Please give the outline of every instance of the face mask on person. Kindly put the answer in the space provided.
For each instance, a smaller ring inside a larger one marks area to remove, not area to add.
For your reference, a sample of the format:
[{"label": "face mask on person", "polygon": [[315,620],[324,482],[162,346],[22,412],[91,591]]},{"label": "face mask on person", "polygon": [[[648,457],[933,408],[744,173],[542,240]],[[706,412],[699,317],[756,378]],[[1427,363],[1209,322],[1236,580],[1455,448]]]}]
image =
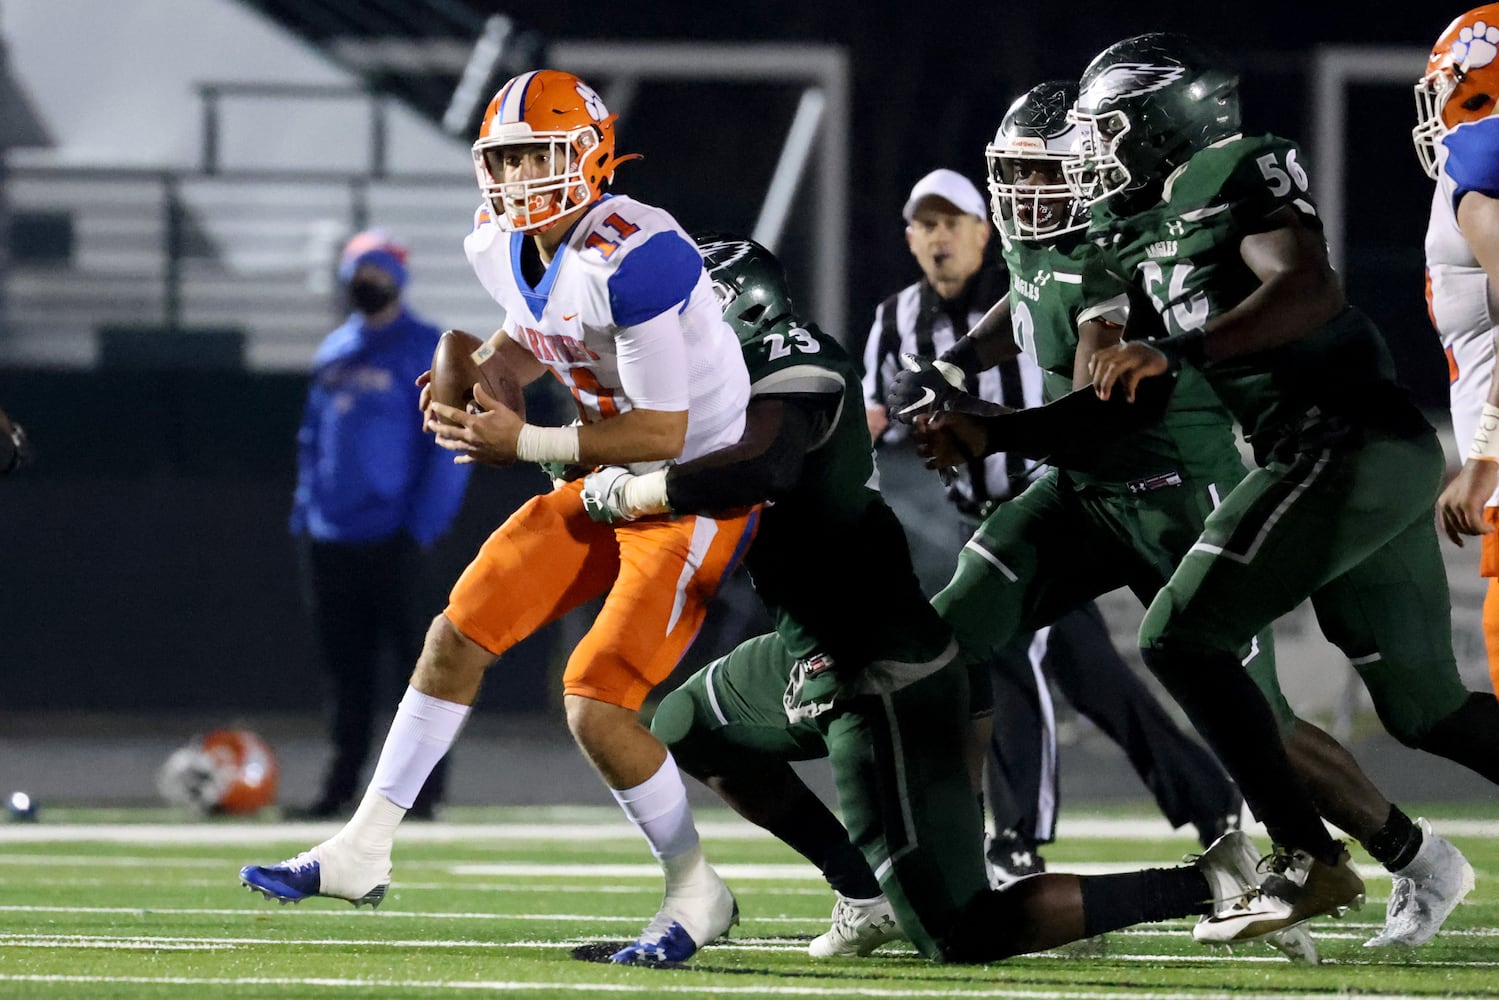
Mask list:
[{"label": "face mask on person", "polygon": [[349,300],[355,309],[367,316],[379,313],[398,298],[400,291],[387,281],[362,277],[354,279],[348,286]]}]

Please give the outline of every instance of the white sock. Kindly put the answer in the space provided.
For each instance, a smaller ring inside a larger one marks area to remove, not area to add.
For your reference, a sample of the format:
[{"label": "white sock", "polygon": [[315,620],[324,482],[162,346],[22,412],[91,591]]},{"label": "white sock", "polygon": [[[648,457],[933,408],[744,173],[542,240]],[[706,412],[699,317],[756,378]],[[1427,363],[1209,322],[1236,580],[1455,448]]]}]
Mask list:
[{"label": "white sock", "polygon": [[391,853],[396,829],[405,815],[406,809],[392,802],[371,786],[366,792],[354,815],[332,840],[348,847],[356,862],[388,863]]},{"label": "white sock", "polygon": [[379,793],[403,810],[409,809],[432,771],[454,742],[470,711],[469,706],[428,696],[408,686],[393,720],[369,786],[369,791]]},{"label": "white sock", "polygon": [[667,889],[687,888],[712,874],[702,854],[682,779],[673,758],[668,754],[660,769],[642,784],[624,790],[610,789],[628,817],[643,833],[654,856],[661,861],[666,873]]}]

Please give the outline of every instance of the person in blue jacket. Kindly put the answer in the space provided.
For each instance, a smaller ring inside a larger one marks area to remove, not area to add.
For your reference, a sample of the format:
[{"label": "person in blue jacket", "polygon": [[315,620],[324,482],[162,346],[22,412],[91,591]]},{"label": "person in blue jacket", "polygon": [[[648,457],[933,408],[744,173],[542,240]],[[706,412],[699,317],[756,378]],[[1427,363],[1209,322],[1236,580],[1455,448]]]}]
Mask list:
[{"label": "person in blue jacket", "polygon": [[[448,530],[462,502],[471,466],[459,465],[422,430],[415,379],[428,368],[441,331],[408,309],[401,298],[407,281],[406,250],[379,229],[355,234],[342,253],[338,275],[352,309],[346,320],[323,340],[313,360],[311,384],[297,441],[299,467],[289,528],[298,544],[306,598],[331,694],[328,732],[333,750],[318,796],[309,806],[289,811],[307,818],[329,818],[350,813],[370,749],[383,652],[393,670],[415,661],[422,647],[426,609],[418,607],[421,554]],[[446,784],[441,767],[425,785],[410,814],[430,818]]]}]

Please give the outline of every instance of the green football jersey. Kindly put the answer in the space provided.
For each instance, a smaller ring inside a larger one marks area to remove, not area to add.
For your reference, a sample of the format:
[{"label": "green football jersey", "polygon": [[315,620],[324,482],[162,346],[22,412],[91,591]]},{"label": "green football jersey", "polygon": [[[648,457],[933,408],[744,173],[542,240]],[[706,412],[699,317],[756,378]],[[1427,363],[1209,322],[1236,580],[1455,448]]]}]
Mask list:
[{"label": "green football jersey", "polygon": [[[1035,361],[1043,373],[1043,397],[1048,403],[1072,392],[1074,361],[1079,344],[1078,327],[1086,319],[1099,318],[1121,323],[1130,305],[1129,286],[1108,268],[1104,252],[1084,239],[1063,240],[1051,245],[1012,240],[1003,252],[1009,272],[1012,325],[1017,344]],[[1212,478],[1241,465],[1228,412],[1198,372],[1183,370],[1162,421],[1116,440],[1087,467],[1067,470],[1074,481],[1106,487],[1124,485],[1174,473],[1186,478]]]},{"label": "green football jersey", "polygon": [[[1088,235],[1107,250],[1113,270],[1144,290],[1170,335],[1195,330],[1235,307],[1261,284],[1239,254],[1243,238],[1266,230],[1267,217],[1288,205],[1314,226],[1320,226],[1297,145],[1275,136],[1248,137],[1236,135],[1203,149],[1167,180],[1159,203],[1130,217],[1116,217],[1105,203],[1096,209]],[[1419,412],[1394,382],[1393,362],[1378,329],[1362,314],[1350,306],[1312,335],[1285,345],[1206,366],[1206,379],[1239,422],[1258,458],[1331,415],[1381,421],[1400,430],[1421,423]]]},{"label": "green football jersey", "polygon": [[912,568],[906,538],[898,519],[880,494],[857,366],[836,341],[810,325],[767,334],[743,346],[751,383],[751,395],[841,392],[841,404],[831,428],[806,455],[797,485],[763,510],[758,535],[744,561],[759,594],[775,615],[776,627],[790,653],[799,659],[820,651],[832,656],[840,677],[861,671],[878,661],[884,664],[926,662],[948,646],[952,634],[931,607]]}]

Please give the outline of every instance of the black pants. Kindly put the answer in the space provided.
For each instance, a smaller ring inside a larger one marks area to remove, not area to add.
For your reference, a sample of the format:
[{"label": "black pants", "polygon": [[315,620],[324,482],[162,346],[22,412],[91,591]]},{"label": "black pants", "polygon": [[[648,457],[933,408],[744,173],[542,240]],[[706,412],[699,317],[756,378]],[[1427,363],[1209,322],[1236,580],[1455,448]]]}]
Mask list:
[{"label": "black pants", "polygon": [[[334,752],[323,780],[320,797],[324,803],[353,803],[373,742],[377,694],[390,687],[388,669],[404,680],[415,666],[423,644],[426,622],[420,608],[421,581],[418,545],[404,533],[390,539],[358,544],[303,540],[300,551],[307,602],[328,681],[329,705],[328,734]],[[435,768],[412,807],[413,813],[427,812],[443,798],[447,758]]]},{"label": "black pants", "polygon": [[1194,823],[1205,835],[1221,824],[1223,815],[1241,801],[1232,783],[1210,752],[1184,733],[1113,646],[1102,613],[1092,602],[1060,618],[1049,628],[1014,643],[990,664],[994,689],[994,725],[986,771],[986,796],[997,830],[1012,829],[1034,844],[1053,841],[1059,792],[1055,724],[1047,682],[1048,676],[1078,712],[1092,721],[1121,748],[1173,827]]}]

